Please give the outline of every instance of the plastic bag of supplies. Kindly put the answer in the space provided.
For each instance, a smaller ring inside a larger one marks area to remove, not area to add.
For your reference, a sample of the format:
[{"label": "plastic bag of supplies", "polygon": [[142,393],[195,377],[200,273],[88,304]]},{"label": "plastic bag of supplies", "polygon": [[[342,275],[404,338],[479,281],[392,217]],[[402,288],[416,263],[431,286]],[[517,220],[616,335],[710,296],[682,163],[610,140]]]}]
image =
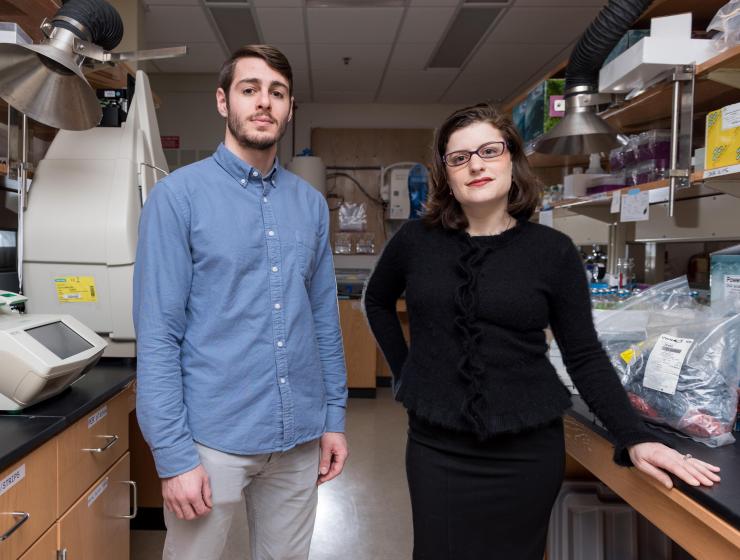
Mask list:
[{"label": "plastic bag of supplies", "polygon": [[740,375],[740,314],[714,316],[709,308],[696,304],[691,296],[686,276],[657,285],[628,300],[623,308],[596,318],[596,327],[601,341],[627,392],[632,405],[646,420],[669,426],[711,447],[733,443],[732,430],[736,416]]}]

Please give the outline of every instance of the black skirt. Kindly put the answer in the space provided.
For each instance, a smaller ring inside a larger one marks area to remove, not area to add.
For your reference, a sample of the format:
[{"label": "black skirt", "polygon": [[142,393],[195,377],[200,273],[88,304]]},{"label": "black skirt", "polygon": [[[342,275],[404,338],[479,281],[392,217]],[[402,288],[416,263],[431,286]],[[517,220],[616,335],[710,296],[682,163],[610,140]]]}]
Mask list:
[{"label": "black skirt", "polygon": [[414,537],[414,560],[542,560],[545,550],[549,517],[563,479],[565,454],[562,419],[526,432],[498,436],[482,441],[473,435],[431,426],[410,413],[406,465],[412,506]]}]

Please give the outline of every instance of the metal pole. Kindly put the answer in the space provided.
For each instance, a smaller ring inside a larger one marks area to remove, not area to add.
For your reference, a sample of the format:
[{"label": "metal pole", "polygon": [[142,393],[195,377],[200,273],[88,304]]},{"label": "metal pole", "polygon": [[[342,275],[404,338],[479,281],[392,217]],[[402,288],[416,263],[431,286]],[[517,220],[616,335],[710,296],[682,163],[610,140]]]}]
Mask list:
[{"label": "metal pole", "polygon": [[22,116],[22,133],[21,160],[18,167],[18,182],[19,186],[18,193],[18,227],[16,243],[17,243],[17,263],[18,273],[19,293],[23,295],[23,268],[24,246],[24,214],[27,207],[27,178],[28,156],[28,118],[25,112]]},{"label": "metal pole", "polygon": [[674,76],[672,96],[671,132],[670,147],[669,198],[669,209],[668,213],[670,217],[674,217],[674,210],[675,194],[677,186],[678,178],[673,172],[677,169],[678,164],[679,132],[681,108],[681,82]]}]

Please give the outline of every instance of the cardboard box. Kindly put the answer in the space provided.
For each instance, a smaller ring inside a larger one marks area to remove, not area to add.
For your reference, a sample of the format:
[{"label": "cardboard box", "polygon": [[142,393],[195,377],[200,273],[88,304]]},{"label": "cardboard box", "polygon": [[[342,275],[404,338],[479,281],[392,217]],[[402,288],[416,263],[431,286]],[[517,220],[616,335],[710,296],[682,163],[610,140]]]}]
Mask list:
[{"label": "cardboard box", "polygon": [[740,102],[708,113],[706,119],[706,144],[704,177],[708,177],[740,171]]}]

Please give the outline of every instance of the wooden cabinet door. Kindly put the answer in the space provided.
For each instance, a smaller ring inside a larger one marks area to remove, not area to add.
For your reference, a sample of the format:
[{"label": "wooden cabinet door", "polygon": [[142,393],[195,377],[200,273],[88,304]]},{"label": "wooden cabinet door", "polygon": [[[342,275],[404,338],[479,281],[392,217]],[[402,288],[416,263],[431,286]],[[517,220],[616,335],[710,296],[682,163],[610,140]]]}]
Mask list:
[{"label": "wooden cabinet door", "polygon": [[15,560],[39,538],[55,522],[56,514],[57,472],[56,468],[57,450],[57,442],[55,438],[41,446],[26,457],[0,473],[0,550],[0,560]]},{"label": "wooden cabinet door", "polygon": [[374,338],[371,333],[361,308],[360,300],[339,300],[340,321],[342,332],[349,388],[376,388],[376,347]]},{"label": "wooden cabinet door", "polygon": [[92,486],[59,521],[59,550],[66,550],[67,560],[103,559],[108,560],[129,560],[130,549],[129,520],[131,498],[130,471],[130,454],[128,452],[107,471]]},{"label": "wooden cabinet door", "polygon": [[57,560],[57,545],[58,529],[56,525],[54,525],[24,554],[20,558],[19,560]]},{"label": "wooden cabinet door", "polygon": [[133,405],[133,388],[128,388],[75,423],[59,436],[59,494],[57,516],[60,516],[129,448],[128,427],[128,417]]}]

